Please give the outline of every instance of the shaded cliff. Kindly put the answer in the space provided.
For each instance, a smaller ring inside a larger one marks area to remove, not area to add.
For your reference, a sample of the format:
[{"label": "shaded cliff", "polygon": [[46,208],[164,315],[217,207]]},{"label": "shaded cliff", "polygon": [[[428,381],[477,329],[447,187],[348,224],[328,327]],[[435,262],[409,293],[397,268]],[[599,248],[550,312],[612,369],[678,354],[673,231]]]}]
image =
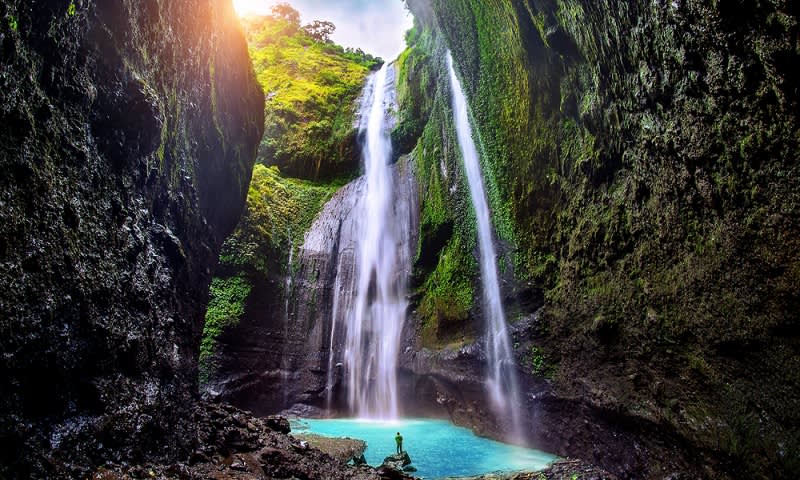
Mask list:
[{"label": "shaded cliff", "polygon": [[[797,316],[800,261],[798,254],[798,78],[792,66],[798,59],[798,10],[790,2],[714,4],[688,2],[478,1],[408,1],[419,22],[401,84],[408,82],[409,100],[401,103],[400,117],[409,119],[406,129],[423,134],[416,152],[435,157],[421,168],[423,197],[418,275],[420,304],[417,341],[436,350],[462,352],[475,364],[481,355],[468,349],[481,314],[468,293],[471,251],[469,215],[455,215],[452,206],[464,203],[463,181],[453,178],[450,158],[455,147],[448,114],[441,53],[450,48],[472,106],[500,247],[508,246],[501,263],[520,370],[528,387],[527,406],[536,443],[544,448],[589,459],[627,478],[661,478],[675,472],[708,477],[794,478],[798,473],[798,341]],[[453,263],[455,244],[466,244],[466,250]],[[544,301],[545,308],[538,317],[532,314]],[[415,137],[399,130],[398,139]]]},{"label": "shaded cliff", "polygon": [[263,94],[256,83],[239,23],[227,2],[131,0],[116,2],[8,1],[0,3],[0,48],[3,52],[0,64],[0,172],[1,196],[0,331],[2,354],[0,384],[0,451],[3,475],[13,478],[78,476],[101,462],[176,457],[188,453],[193,431],[191,411],[197,390],[197,360],[208,288],[221,243],[233,229],[240,214],[263,125]]}]

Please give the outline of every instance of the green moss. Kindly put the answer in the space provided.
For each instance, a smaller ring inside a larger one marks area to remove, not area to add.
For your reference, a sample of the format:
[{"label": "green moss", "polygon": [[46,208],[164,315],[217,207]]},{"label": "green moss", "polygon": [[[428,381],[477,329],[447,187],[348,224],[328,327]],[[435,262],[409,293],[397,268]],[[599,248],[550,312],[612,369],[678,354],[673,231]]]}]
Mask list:
[{"label": "green moss", "polygon": [[[722,5],[673,8],[570,0],[547,2],[506,2],[499,0],[431,0],[425,3],[410,1],[413,10],[434,12],[426,27],[451,49],[473,113],[491,206],[500,236],[516,247],[513,258],[516,275],[545,290],[547,334],[537,341],[550,356],[572,355],[575,361],[560,363],[565,379],[597,364],[616,373],[637,364],[648,378],[675,384],[666,413],[651,409],[646,413],[679,432],[687,442],[725,458],[740,457],[754,460],[740,469],[759,479],[770,465],[794,472],[783,445],[795,444],[797,415],[771,399],[796,397],[786,393],[799,383],[788,366],[796,356],[780,348],[792,328],[797,294],[797,229],[798,155],[800,140],[791,100],[778,66],[764,59],[796,51],[794,37],[785,33],[796,25],[777,4],[752,5],[752,14],[733,23]],[[438,161],[449,167],[450,135],[446,127],[434,132],[426,128],[416,152],[425,168],[421,244],[452,222],[452,237],[472,238],[458,230],[469,224],[469,215],[457,216],[458,183],[436,171]],[[680,412],[684,394],[696,395],[700,420],[720,426],[709,438],[687,428]],[[653,404],[660,393],[640,392],[618,398],[621,408]],[[735,404],[720,407],[715,391],[727,383]],[[430,122],[446,122],[446,108],[433,102]],[[592,381],[601,390],[617,381],[601,370]],[[714,380],[709,388],[686,384],[684,376]],[[790,376],[767,382],[762,375],[773,370]],[[676,356],[687,361],[679,374],[670,360]],[[729,351],[755,352],[746,359],[732,358]],[[449,237],[436,243],[450,256]],[[448,83],[431,69],[439,89]],[[431,273],[441,268],[437,262],[425,271]],[[575,394],[567,381],[559,386]]]},{"label": "green moss", "polygon": [[415,27],[407,32],[406,39],[408,47],[398,58],[396,62],[398,75],[397,90],[397,98],[399,106],[397,125],[391,134],[395,151],[403,153],[410,152],[415,146],[424,129],[429,117],[436,92],[435,80],[436,76],[434,61],[434,39],[430,29],[422,29],[415,21]]},{"label": "green moss", "polygon": [[422,324],[423,342],[426,347],[440,346],[444,342],[451,340],[452,332],[449,336],[447,331],[458,331],[461,336],[466,329],[462,326],[468,319],[476,293],[473,285],[474,279],[474,272],[477,266],[474,261],[470,263],[463,263],[471,254],[465,250],[459,238],[455,236],[441,253],[437,267],[427,279],[422,289],[424,293],[419,305],[418,311]]},{"label": "green moss", "polygon": [[245,267],[250,270],[266,274],[269,269],[274,267],[285,268],[286,259],[291,249],[301,246],[303,237],[324,205],[343,184],[345,180],[334,181],[326,183],[318,183],[297,179],[282,177],[277,167],[267,167],[261,164],[256,164],[253,170],[253,174],[248,193],[245,213],[233,235],[223,245],[220,261],[224,265],[235,267]]},{"label": "green moss", "polygon": [[226,278],[213,278],[210,288],[210,298],[206,314],[200,352],[200,382],[205,382],[212,373],[214,368],[214,358],[218,337],[228,328],[237,324],[244,313],[246,300],[251,290],[251,285],[243,275]]},{"label": "green moss", "polygon": [[414,137],[414,157],[421,195],[420,230],[414,274],[420,299],[417,311],[422,326],[423,342],[427,347],[441,347],[455,341],[463,341],[471,336],[473,327],[469,317],[478,293],[474,285],[479,277],[478,266],[474,256],[476,245],[476,230],[474,214],[452,119],[448,75],[444,61],[445,47],[431,30],[417,25],[407,36],[409,48],[398,59],[398,92],[400,122],[393,135],[399,145],[409,148],[408,137]]},{"label": "green moss", "polygon": [[524,358],[523,363],[529,370],[532,375],[541,376],[545,376],[551,369],[548,367],[545,355],[542,349],[537,346],[532,346]]},{"label": "green moss", "polygon": [[362,89],[366,75],[382,61],[360,51],[347,50],[339,46],[312,38],[303,30],[281,18],[260,17],[246,20],[244,24],[257,77],[266,94],[265,117],[265,134],[259,150],[259,161],[267,165],[278,165],[286,175],[312,179],[336,177],[357,171],[358,156],[355,150],[355,132],[353,128],[355,101]]}]

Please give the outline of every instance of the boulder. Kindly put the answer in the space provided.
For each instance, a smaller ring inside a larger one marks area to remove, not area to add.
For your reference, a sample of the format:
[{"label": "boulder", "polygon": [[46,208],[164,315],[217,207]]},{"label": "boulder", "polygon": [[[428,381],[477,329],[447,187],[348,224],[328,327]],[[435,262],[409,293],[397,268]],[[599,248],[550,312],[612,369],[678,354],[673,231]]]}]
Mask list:
[{"label": "boulder", "polygon": [[400,463],[402,467],[404,467],[411,464],[412,462],[409,455],[407,451],[403,451],[403,452],[399,454],[395,454],[385,457],[383,464],[392,463]]},{"label": "boulder", "polygon": [[403,476],[400,477],[386,477],[389,478],[409,478],[411,477],[406,477],[404,472],[411,472],[416,471],[415,467],[410,466],[412,462],[408,453],[405,451],[399,454],[395,454],[385,457],[382,465],[378,468],[378,472],[383,478],[386,473],[384,472],[393,471]]},{"label": "boulder", "polygon": [[287,434],[291,431],[290,425],[288,421],[285,417],[277,416],[268,416],[266,422],[267,426],[274,431]]}]

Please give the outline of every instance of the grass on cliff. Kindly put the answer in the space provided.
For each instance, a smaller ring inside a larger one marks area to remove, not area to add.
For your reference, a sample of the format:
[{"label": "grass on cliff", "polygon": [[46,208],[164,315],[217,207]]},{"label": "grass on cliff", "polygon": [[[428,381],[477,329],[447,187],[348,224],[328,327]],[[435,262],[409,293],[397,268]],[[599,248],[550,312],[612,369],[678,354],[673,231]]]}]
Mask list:
[{"label": "grass on cliff", "polygon": [[246,313],[245,306],[252,289],[269,276],[292,274],[287,259],[291,250],[299,247],[303,240],[303,235],[310,227],[319,211],[340,187],[342,182],[333,182],[321,184],[304,180],[282,177],[277,167],[256,164],[248,192],[246,210],[233,235],[223,244],[217,276],[213,279],[210,292],[210,300],[205,319],[200,360],[201,384],[207,382],[214,372],[214,356],[218,346],[217,339],[228,328],[236,325]]},{"label": "grass on cliff", "polygon": [[217,337],[228,327],[238,323],[244,311],[246,299],[250,293],[252,286],[242,274],[229,278],[213,278],[210,288],[210,299],[206,313],[200,352],[200,379],[201,383],[205,382],[213,369],[214,355],[217,348]]},{"label": "grass on cliff", "polygon": [[244,23],[256,75],[265,92],[265,134],[259,150],[259,161],[271,165],[278,165],[284,173],[292,176],[313,179],[341,176],[344,170],[355,171],[358,167],[353,121],[355,110],[355,102],[361,91],[367,74],[383,61],[359,50],[347,49],[311,35],[296,21],[277,16],[249,17]]},{"label": "grass on cliff", "polygon": [[256,163],[247,197],[246,209],[235,232],[223,245],[220,261],[223,265],[244,268],[266,274],[277,263],[282,266],[291,249],[296,248],[302,243],[304,234],[311,226],[317,214],[338,189],[344,184],[345,180],[320,183],[299,179],[282,177],[276,166],[269,167]]},{"label": "grass on cliff", "polygon": [[479,291],[476,287],[479,277],[478,266],[473,253],[476,247],[476,226],[467,183],[456,139],[450,106],[450,90],[441,86],[448,84],[443,45],[431,30],[423,28],[415,20],[415,27],[406,34],[407,47],[398,60],[398,82],[399,122],[392,134],[395,145],[403,151],[413,150],[417,167],[421,195],[420,230],[415,261],[414,282],[418,287],[419,300],[417,312],[424,346],[434,348],[468,340],[474,332],[470,315]]}]

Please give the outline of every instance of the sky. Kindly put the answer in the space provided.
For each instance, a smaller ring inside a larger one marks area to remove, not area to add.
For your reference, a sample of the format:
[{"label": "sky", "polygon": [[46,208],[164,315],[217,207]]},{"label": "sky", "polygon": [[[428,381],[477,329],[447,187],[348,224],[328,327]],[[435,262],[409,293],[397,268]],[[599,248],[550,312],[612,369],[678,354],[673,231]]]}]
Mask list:
[{"label": "sky", "polygon": [[[332,36],[333,41],[346,47],[360,48],[369,53],[380,56],[388,60],[394,60],[405,47],[404,32],[412,27],[413,19],[406,9],[402,0],[285,0],[300,12],[303,25],[314,20],[325,20],[333,22],[336,26],[336,30]],[[278,0],[234,0],[234,4],[239,7],[243,6],[258,13],[266,14]]]}]

